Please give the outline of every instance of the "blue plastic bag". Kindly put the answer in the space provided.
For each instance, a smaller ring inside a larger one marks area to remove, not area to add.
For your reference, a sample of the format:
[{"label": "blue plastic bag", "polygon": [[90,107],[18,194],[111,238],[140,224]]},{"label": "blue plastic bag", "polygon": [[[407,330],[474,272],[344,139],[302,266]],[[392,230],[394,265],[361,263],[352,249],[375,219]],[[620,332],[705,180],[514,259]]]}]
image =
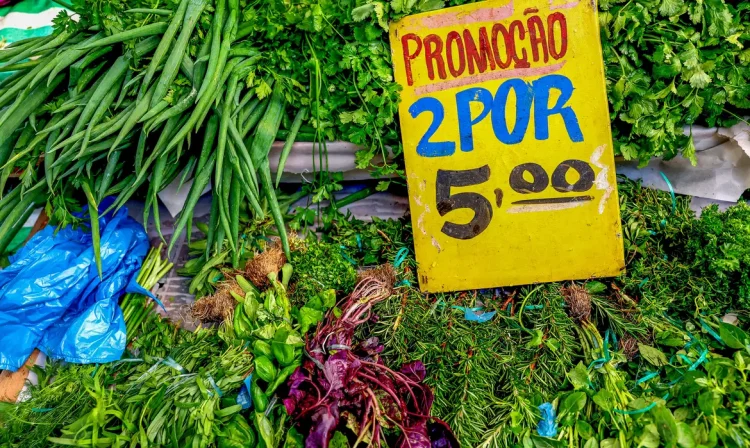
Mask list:
[{"label": "blue plastic bag", "polygon": [[[50,357],[76,363],[104,363],[120,359],[126,346],[125,324],[118,302],[123,293],[128,292],[152,295],[136,284],[135,277],[149,248],[148,238],[141,225],[127,215],[127,211],[124,207],[115,213],[100,217],[102,278],[99,278],[95,261],[91,232],[87,229],[67,227],[55,234],[55,228],[48,226],[36,235],[10,259],[11,265],[0,272],[0,369],[15,371],[22,366],[35,347]],[[108,208],[112,201],[108,199],[99,204],[102,210]]]},{"label": "blue plastic bag", "polygon": [[541,418],[537,426],[537,431],[540,436],[545,437],[551,437],[553,438],[557,436],[557,432],[556,413],[554,408],[551,403],[547,402],[540,405],[538,408],[541,414]]}]

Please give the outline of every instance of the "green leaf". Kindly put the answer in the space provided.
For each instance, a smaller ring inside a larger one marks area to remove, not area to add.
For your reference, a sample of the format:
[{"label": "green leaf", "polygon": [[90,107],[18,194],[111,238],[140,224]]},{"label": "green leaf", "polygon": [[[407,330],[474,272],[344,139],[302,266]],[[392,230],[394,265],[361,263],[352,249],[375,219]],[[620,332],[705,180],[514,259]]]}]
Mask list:
[{"label": "green leaf", "polygon": [[585,287],[587,291],[591,294],[598,294],[602,293],[607,290],[605,289],[607,288],[605,284],[601,282],[597,281],[590,281],[585,284]]},{"label": "green leaf", "polygon": [[272,425],[269,419],[265,415],[264,413],[254,412],[256,427],[262,439],[267,447],[275,447],[275,437]]},{"label": "green leaf", "polygon": [[680,14],[684,12],[685,5],[683,0],[662,0],[659,10],[660,14],[670,17]]},{"label": "green leaf", "polygon": [[101,258],[100,235],[98,206],[88,183],[82,182],[81,186],[84,192],[88,202],[91,229],[92,233],[92,239],[95,261],[99,277],[101,279],[103,275],[102,262]]},{"label": "green leaf", "polygon": [[670,447],[676,446],[678,438],[678,431],[677,424],[670,410],[665,405],[657,405],[652,411],[657,429],[660,437],[665,446]]},{"label": "green leaf", "polygon": [[376,191],[382,192],[387,191],[391,183],[391,181],[379,181],[376,187]]},{"label": "green leaf", "polygon": [[388,24],[386,19],[384,16],[384,7],[382,3],[378,1],[367,3],[352,10],[352,19],[356,22],[362,21],[374,15],[376,18],[378,23],[384,30],[388,31]]},{"label": "green leaf", "polygon": [[696,448],[696,443],[695,438],[692,430],[688,424],[684,422],[678,422],[677,425],[678,438],[677,443],[681,448]]},{"label": "green leaf", "polygon": [[367,169],[371,162],[374,157],[374,153],[366,150],[360,150],[355,153],[355,164],[358,169]]},{"label": "green leaf", "polygon": [[531,434],[531,439],[534,448],[563,448],[567,445],[563,442],[555,439],[543,437],[539,436],[535,434]]},{"label": "green leaf", "polygon": [[303,333],[307,333],[311,327],[316,325],[323,320],[324,316],[324,312],[311,308],[305,306],[300,309],[299,313],[299,317],[300,331]]},{"label": "green leaf", "polygon": [[584,448],[599,448],[599,444],[596,438],[590,437],[592,438],[587,439],[584,445]]},{"label": "green leaf", "polygon": [[320,293],[320,296],[322,299],[324,310],[326,310],[334,307],[336,303],[336,291],[332,289],[328,289]]},{"label": "green leaf", "polygon": [[553,352],[557,352],[560,348],[560,343],[557,339],[551,338],[544,341],[545,346],[551,351]]},{"label": "green leaf", "polygon": [[648,362],[656,367],[660,367],[669,363],[665,354],[659,350],[651,346],[639,343],[638,345],[641,356]]},{"label": "green leaf", "polygon": [[594,437],[595,433],[591,425],[587,422],[583,420],[576,420],[576,430],[580,436],[586,439],[590,439]]},{"label": "green leaf", "polygon": [[709,415],[713,415],[719,407],[721,402],[721,397],[719,394],[712,391],[706,391],[698,396],[698,405],[700,409],[704,414]]},{"label": "green leaf", "polygon": [[288,430],[284,446],[283,448],[304,448],[304,437],[296,430],[297,429],[293,427]]},{"label": "green leaf", "polygon": [[600,408],[605,411],[611,412],[614,407],[614,397],[611,392],[605,389],[601,389],[592,397],[592,401]]},{"label": "green leaf", "polygon": [[525,347],[528,349],[533,349],[537,348],[542,344],[543,338],[543,333],[540,329],[536,329],[532,331],[532,336],[530,340],[526,345]]},{"label": "green leaf", "polygon": [[563,402],[560,407],[560,414],[575,414],[581,411],[585,407],[587,400],[586,393],[579,391],[570,393]]},{"label": "green leaf", "polygon": [[271,87],[265,80],[261,80],[259,84],[256,88],[255,91],[258,98],[262,100],[263,99],[270,95],[273,91]]},{"label": "green leaf", "polygon": [[660,440],[658,430],[655,424],[649,424],[645,426],[644,425],[642,434],[637,438],[638,445],[636,446],[639,448],[643,447],[646,448],[658,448]]},{"label": "green leaf", "polygon": [[676,331],[668,330],[664,330],[666,331],[661,331],[655,334],[655,342],[659,344],[659,345],[675,347],[680,347],[684,346],[687,342],[685,338],[682,334]]},{"label": "green leaf", "polygon": [[691,86],[697,89],[702,89],[709,85],[712,81],[711,77],[707,74],[701,68],[697,68],[691,75],[689,79],[689,82]]},{"label": "green leaf", "polygon": [[567,373],[567,377],[573,386],[575,390],[588,389],[590,382],[590,378],[586,366],[580,361],[576,366],[576,367]]},{"label": "green leaf", "polygon": [[682,155],[686,158],[691,162],[692,166],[697,166],[696,149],[694,144],[694,140],[692,136],[692,130],[691,134],[687,140],[685,148],[683,148]]},{"label": "green leaf", "polygon": [[724,322],[721,322],[719,329],[719,334],[727,346],[734,349],[744,349],[750,342],[748,335],[741,328]]},{"label": "green leaf", "polygon": [[349,448],[350,445],[346,436],[340,432],[336,431],[331,439],[329,443],[329,448]]}]

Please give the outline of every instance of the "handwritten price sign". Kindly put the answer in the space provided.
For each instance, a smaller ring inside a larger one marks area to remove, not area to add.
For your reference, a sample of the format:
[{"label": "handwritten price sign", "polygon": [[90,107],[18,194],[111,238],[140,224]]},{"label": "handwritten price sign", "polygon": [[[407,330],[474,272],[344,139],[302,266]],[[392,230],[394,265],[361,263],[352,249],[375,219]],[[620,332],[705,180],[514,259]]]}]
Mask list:
[{"label": "handwritten price sign", "polygon": [[618,275],[624,268],[623,252],[613,154],[596,8],[594,0],[493,0],[407,17],[391,26],[390,35],[396,79],[403,87],[400,114],[420,283],[423,291],[436,292]]}]

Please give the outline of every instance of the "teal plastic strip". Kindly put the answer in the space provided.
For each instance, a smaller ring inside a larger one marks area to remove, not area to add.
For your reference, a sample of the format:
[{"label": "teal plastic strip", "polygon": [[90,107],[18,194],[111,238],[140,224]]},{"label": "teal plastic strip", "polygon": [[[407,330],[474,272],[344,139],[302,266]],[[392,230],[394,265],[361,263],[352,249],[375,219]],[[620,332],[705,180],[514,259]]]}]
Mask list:
[{"label": "teal plastic strip", "polygon": [[669,189],[672,201],[672,214],[675,214],[676,210],[676,198],[675,193],[673,187],[671,183],[665,174],[661,171],[660,170],[660,174],[667,185]]},{"label": "teal plastic strip", "polygon": [[725,345],[724,341],[723,340],[718,333],[714,332],[716,331],[708,325],[703,319],[700,319],[701,327],[715,339],[723,345]]},{"label": "teal plastic strip", "polygon": [[408,248],[404,247],[402,247],[397,253],[393,262],[393,266],[397,268],[404,262],[408,254]]},{"label": "teal plastic strip", "polygon": [[220,398],[221,397],[223,396],[223,392],[221,390],[217,385],[213,378],[209,373],[207,377],[209,383]]},{"label": "teal plastic strip", "polygon": [[340,252],[342,257],[351,264],[356,266],[357,262],[349,256],[346,252],[346,247],[342,245],[340,247]]},{"label": "teal plastic strip", "polygon": [[636,381],[636,384],[640,384],[644,382],[648,381],[659,375],[658,371],[654,372],[652,372],[645,375]]},{"label": "teal plastic strip", "polygon": [[[640,409],[632,410],[626,410],[614,409],[614,412],[625,415],[635,415],[644,413],[649,411],[655,407],[657,403],[653,402],[645,407]],[[666,401],[669,397],[669,392],[662,398]]]},{"label": "teal plastic strip", "polygon": [[0,29],[0,40],[4,40],[8,43],[10,43],[29,38],[34,37],[47,36],[53,32],[53,26],[44,26],[42,27],[33,29],[11,28],[6,28]]}]

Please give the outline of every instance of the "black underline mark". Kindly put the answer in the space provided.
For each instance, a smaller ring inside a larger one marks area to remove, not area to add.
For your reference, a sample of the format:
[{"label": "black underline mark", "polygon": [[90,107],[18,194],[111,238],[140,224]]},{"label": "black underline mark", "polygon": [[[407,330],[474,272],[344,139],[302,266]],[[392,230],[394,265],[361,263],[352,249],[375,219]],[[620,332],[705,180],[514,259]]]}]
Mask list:
[{"label": "black underline mark", "polygon": [[554,198],[544,199],[539,199],[521,200],[512,202],[512,204],[517,205],[542,204],[554,204],[565,203],[584,202],[594,200],[593,196],[575,196],[571,197]]}]

